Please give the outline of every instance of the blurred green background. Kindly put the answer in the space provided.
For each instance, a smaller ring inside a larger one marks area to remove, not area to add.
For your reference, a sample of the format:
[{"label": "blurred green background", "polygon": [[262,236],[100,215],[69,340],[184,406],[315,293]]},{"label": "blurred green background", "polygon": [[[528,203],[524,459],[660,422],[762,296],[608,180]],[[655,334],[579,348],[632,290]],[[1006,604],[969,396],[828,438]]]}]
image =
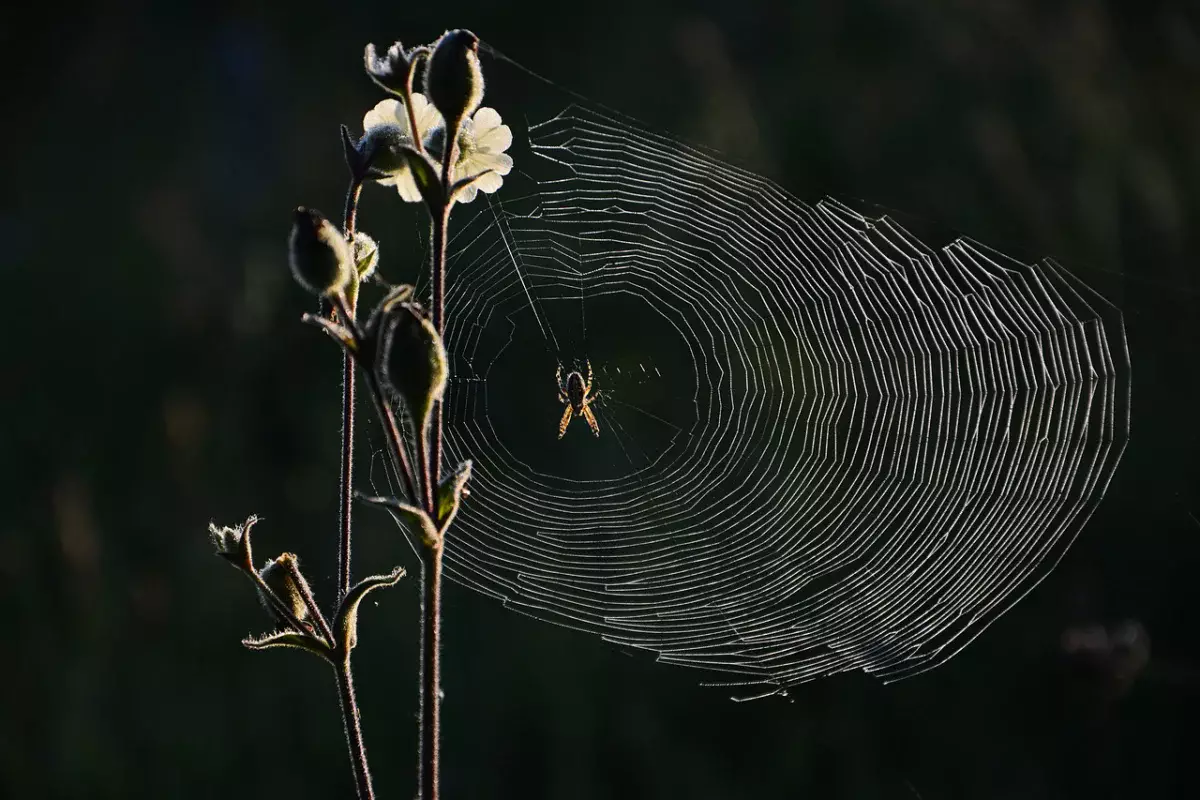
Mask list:
[{"label": "blurred green background", "polygon": [[[535,622],[452,585],[446,599],[444,791],[447,798],[1144,798],[1197,796],[1200,786],[1184,736],[1200,714],[1198,429],[1200,162],[1200,20],[1194,7],[1169,3],[865,0],[841,4],[776,1],[408,4],[128,3],[28,10],[34,20],[0,26],[6,68],[2,276],[9,292],[3,348],[0,591],[11,622],[0,662],[0,795],[11,797],[352,797],[332,677],[316,660],[288,652],[248,653],[237,642],[268,627],[246,582],[212,556],[204,526],[260,513],[259,552],[298,551],[325,596],[332,582],[339,419],[338,354],[297,318],[313,304],[288,278],[284,247],[292,207],[303,202],[336,214],[345,180],[336,124],[356,125],[380,96],[360,70],[364,43],[431,40],[447,27],[468,26],[505,55],[594,100],[716,149],[809,200],[827,193],[882,204],[1027,259],[1050,254],[1126,309],[1134,378],[1132,442],[1108,497],[1053,575],[957,658],[933,673],[886,688],[860,674],[802,685],[787,699],[735,704],[698,674],[632,657],[593,638]],[[412,797],[415,777],[416,581],[407,582],[364,610],[356,665],[367,741],[380,797]],[[359,572],[412,562],[406,547],[386,520],[360,512],[355,563]],[[1138,632],[1135,646],[1068,658],[1062,642],[1090,626]],[[368,190],[363,219],[381,219],[395,198]],[[403,278],[398,235],[382,269]]]}]

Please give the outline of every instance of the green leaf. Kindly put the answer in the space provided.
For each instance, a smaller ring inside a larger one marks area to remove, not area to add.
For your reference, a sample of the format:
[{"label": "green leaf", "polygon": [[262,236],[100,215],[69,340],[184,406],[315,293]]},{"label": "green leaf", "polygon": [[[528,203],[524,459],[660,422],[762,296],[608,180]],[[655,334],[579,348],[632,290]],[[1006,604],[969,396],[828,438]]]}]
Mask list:
[{"label": "green leaf", "polygon": [[400,148],[407,161],[416,183],[429,208],[439,208],[445,203],[445,192],[438,171],[438,167],[432,159],[424,153],[419,152],[410,146],[405,145]]},{"label": "green leaf", "polygon": [[261,650],[284,647],[305,650],[319,656],[328,661],[332,662],[334,653],[327,645],[315,637],[291,631],[280,631],[257,638],[251,637],[243,640],[243,645],[250,649]]},{"label": "green leaf", "polygon": [[438,527],[439,533],[444,533],[456,514],[462,498],[467,492],[466,485],[471,475],[472,462],[468,460],[460,464],[455,471],[446,476],[441,482],[438,489]]},{"label": "green leaf", "polygon": [[395,585],[406,573],[404,569],[396,568],[390,574],[373,576],[364,579],[349,590],[338,609],[334,622],[334,631],[339,640],[336,644],[340,657],[347,657],[356,644],[357,636],[357,614],[359,605],[368,593],[378,588]]}]

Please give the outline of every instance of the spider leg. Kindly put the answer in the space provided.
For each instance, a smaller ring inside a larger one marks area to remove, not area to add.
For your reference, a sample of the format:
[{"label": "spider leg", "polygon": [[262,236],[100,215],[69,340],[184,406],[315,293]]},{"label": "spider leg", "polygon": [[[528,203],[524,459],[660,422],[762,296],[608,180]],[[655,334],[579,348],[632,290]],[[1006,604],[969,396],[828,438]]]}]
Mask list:
[{"label": "spider leg", "polygon": [[582,415],[596,437],[599,437],[600,433],[599,425],[589,404],[584,404],[582,411]]},{"label": "spider leg", "polygon": [[587,373],[586,388],[590,391],[593,379],[593,374],[592,367],[590,363],[590,358],[586,362]]},{"label": "spider leg", "polygon": [[[558,436],[559,439],[563,438],[571,420],[573,411],[572,407],[568,404],[565,409],[560,422]],[[585,413],[587,413],[587,409],[585,407]]]},{"label": "spider leg", "polygon": [[556,381],[558,385],[560,392],[565,392],[565,388],[563,384],[562,375],[562,365],[560,362],[557,367],[556,374]]}]

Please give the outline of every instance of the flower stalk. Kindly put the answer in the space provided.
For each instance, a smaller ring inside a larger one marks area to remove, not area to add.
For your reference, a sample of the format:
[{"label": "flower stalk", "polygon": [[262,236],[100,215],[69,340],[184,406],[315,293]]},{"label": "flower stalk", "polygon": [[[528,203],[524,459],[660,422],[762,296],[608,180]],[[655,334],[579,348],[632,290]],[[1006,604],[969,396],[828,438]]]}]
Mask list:
[{"label": "flower stalk", "polygon": [[[363,57],[370,78],[392,95],[363,116],[363,135],[356,140],[343,125],[340,136],[351,177],[339,229],[317,211],[300,206],[294,212],[289,244],[289,267],[298,284],[332,306],[332,314],[305,314],[301,319],[323,330],[342,347],[342,420],[338,504],[336,588],[331,618],[323,613],[295,555],[285,552],[259,569],[254,568],[249,536],[256,517],[235,528],[209,527],[216,553],[248,577],[278,630],[242,641],[251,650],[291,648],[317,655],[333,668],[358,800],[374,800],[351,664],[351,652],[357,641],[357,608],[368,591],[399,582],[403,569],[352,583],[352,503],[355,497],[387,509],[408,534],[421,566],[419,796],[425,800],[439,798],[441,679],[441,599],[445,535],[467,493],[471,461],[460,463],[443,479],[443,397],[449,375],[444,342],[448,229],[452,206],[498,190],[511,169],[511,132],[494,109],[480,107],[484,86],[478,55],[478,39],[467,30],[447,31],[434,45],[405,49],[397,42],[381,56],[369,44]],[[413,286],[394,287],[361,321],[357,318],[360,289],[374,274],[380,253],[376,240],[358,230],[358,204],[366,181],[394,187],[404,202],[423,202],[430,215],[432,249],[430,265],[432,296],[428,312],[412,300]],[[353,490],[357,383],[358,369],[382,425],[405,498],[362,497]],[[407,441],[399,418],[401,405],[412,419],[412,441]],[[414,76],[424,62],[424,94],[413,92]]]},{"label": "flower stalk", "polygon": [[[351,585],[351,557],[353,478],[353,445],[355,426],[355,367],[350,352],[342,352],[342,405],[341,458],[339,483],[338,600],[346,595]],[[357,217],[357,208],[362,186],[362,177],[353,174],[346,198],[342,231],[348,242],[353,243]],[[356,290],[345,305],[343,324],[352,325],[355,316],[358,294]],[[349,696],[353,702],[353,692]]]}]

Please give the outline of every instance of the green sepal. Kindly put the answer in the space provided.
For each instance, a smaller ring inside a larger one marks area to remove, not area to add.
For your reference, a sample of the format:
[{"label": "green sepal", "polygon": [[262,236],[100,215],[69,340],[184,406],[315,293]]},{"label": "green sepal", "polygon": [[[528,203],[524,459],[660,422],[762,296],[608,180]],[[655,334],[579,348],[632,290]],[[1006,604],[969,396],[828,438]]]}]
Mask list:
[{"label": "green sepal", "polygon": [[495,170],[487,169],[474,175],[455,181],[450,190],[449,195],[452,200],[456,200],[460,192],[474,183],[484,176],[495,172]]},{"label": "green sepal", "polygon": [[386,508],[397,522],[418,535],[424,545],[431,548],[440,542],[440,536],[436,526],[424,510],[394,498],[366,496],[356,492],[357,499],[370,504]]},{"label": "green sepal", "polygon": [[339,638],[335,645],[338,649],[337,654],[343,658],[347,657],[356,644],[357,636],[357,614],[359,605],[368,593],[378,588],[394,585],[406,574],[404,568],[397,568],[387,575],[372,576],[364,579],[349,590],[338,608],[333,625],[334,635]]},{"label": "green sepal", "polygon": [[302,316],[302,322],[318,327],[345,348],[352,351],[356,350],[355,335],[347,328],[322,316],[305,312]]},{"label": "green sepal", "polygon": [[443,478],[438,488],[437,506],[438,526],[439,533],[443,534],[453,520],[458,510],[462,497],[467,494],[466,485],[471,475],[472,461],[468,460],[460,464],[454,471]]},{"label": "green sepal", "polygon": [[379,245],[373,238],[361,231],[355,231],[352,243],[352,249],[356,272],[360,281],[366,280],[374,274],[379,258]]},{"label": "green sepal", "polygon": [[253,560],[250,537],[251,529],[260,519],[252,514],[242,525],[231,528],[227,527],[218,528],[214,523],[210,523],[209,528],[210,538],[219,556],[223,558],[237,568],[252,573],[256,571],[253,565]]},{"label": "green sepal", "polygon": [[246,647],[253,650],[263,650],[282,647],[300,649],[313,653],[328,661],[333,662],[334,653],[324,642],[313,636],[290,631],[281,631],[256,638],[251,636],[243,640],[242,644]]},{"label": "green sepal", "polygon": [[361,178],[365,172],[365,168],[362,162],[362,157],[358,150],[357,143],[350,133],[348,128],[344,123],[340,127],[340,135],[346,162],[351,174],[357,178]]}]

